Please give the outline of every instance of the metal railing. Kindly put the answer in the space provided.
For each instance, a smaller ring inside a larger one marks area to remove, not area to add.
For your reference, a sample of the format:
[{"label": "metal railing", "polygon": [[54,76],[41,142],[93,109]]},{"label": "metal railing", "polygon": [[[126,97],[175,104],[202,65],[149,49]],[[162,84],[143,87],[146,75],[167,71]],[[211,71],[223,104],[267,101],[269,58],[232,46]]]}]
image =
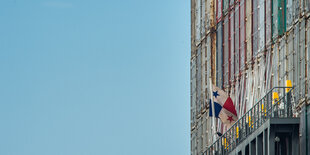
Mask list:
[{"label": "metal railing", "polygon": [[[244,140],[270,118],[285,118],[294,117],[293,112],[292,102],[293,100],[292,95],[293,87],[275,87],[268,91],[266,95],[261,99],[249,110],[240,118],[219,138],[211,145],[208,148],[202,155],[209,155],[218,154],[222,155],[227,154],[232,151]],[[274,95],[275,92],[279,94]]]}]

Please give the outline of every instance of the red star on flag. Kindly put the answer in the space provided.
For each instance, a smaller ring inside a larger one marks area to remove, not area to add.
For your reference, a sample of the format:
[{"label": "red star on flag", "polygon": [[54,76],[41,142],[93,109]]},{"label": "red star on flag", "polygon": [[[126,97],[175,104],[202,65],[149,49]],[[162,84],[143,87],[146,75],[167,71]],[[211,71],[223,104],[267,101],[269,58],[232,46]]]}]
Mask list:
[{"label": "red star on flag", "polygon": [[227,120],[231,121],[230,122],[230,124],[233,120],[234,122],[233,116],[228,116]]}]

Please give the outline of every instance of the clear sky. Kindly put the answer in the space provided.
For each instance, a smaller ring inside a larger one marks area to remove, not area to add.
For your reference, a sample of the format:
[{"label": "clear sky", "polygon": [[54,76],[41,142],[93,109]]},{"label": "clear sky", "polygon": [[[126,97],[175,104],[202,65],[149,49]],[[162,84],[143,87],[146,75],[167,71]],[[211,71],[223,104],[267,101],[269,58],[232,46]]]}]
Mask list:
[{"label": "clear sky", "polygon": [[190,0],[125,0],[121,1],[102,0],[0,0],[0,155],[190,155],[190,149],[190,57]]}]

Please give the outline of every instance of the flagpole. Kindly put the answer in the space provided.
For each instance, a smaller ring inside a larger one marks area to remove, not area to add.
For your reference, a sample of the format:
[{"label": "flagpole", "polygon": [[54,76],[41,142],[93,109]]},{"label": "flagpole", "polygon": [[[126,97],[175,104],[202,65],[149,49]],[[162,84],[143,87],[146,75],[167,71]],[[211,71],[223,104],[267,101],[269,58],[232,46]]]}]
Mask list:
[{"label": "flagpole", "polygon": [[216,134],[215,119],[215,107],[214,109],[215,105],[214,107],[213,94],[213,89],[211,77],[209,78],[210,86],[210,95],[211,99],[212,113],[212,117],[213,115],[212,120],[212,126],[214,134],[212,135],[214,135],[212,139],[213,139],[213,144],[216,140]]}]

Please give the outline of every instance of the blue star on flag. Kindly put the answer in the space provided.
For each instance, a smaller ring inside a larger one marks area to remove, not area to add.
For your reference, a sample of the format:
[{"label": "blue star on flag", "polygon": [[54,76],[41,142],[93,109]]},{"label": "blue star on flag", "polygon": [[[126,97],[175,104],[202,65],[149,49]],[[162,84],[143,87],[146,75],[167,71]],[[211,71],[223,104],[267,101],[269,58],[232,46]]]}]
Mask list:
[{"label": "blue star on flag", "polygon": [[218,91],[214,91],[216,92],[213,92],[213,96],[216,98],[218,95],[219,97]]}]

